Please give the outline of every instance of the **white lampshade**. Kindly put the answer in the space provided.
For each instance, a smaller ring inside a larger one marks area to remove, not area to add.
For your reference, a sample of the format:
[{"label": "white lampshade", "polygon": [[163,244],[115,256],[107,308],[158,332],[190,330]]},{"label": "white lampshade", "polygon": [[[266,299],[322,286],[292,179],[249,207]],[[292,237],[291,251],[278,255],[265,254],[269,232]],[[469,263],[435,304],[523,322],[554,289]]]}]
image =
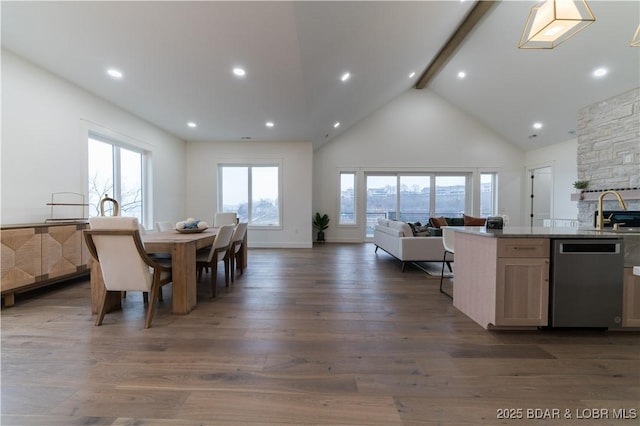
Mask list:
[{"label": "white lampshade", "polygon": [[551,49],[568,39],[595,21],[594,17],[589,7],[584,0],[579,1],[567,0],[547,0],[532,7],[518,47],[534,49]]}]

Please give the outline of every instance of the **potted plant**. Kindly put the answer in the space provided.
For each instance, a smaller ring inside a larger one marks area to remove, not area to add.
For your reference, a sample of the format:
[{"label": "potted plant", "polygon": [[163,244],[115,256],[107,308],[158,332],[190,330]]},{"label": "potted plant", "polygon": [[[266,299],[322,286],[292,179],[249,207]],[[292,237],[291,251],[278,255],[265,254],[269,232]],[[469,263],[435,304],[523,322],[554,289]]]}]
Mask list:
[{"label": "potted plant", "polygon": [[583,190],[587,188],[589,181],[582,181],[578,180],[573,183],[574,188],[578,190]]},{"label": "potted plant", "polygon": [[329,216],[326,214],[322,215],[317,211],[313,220],[313,226],[318,230],[317,237],[317,242],[325,242],[324,232],[328,227],[330,220]]},{"label": "potted plant", "polygon": [[582,200],[584,199],[584,193],[583,195],[584,189],[586,189],[587,188],[589,181],[584,181],[578,180],[573,183],[574,188],[576,189],[579,194],[579,199]]}]

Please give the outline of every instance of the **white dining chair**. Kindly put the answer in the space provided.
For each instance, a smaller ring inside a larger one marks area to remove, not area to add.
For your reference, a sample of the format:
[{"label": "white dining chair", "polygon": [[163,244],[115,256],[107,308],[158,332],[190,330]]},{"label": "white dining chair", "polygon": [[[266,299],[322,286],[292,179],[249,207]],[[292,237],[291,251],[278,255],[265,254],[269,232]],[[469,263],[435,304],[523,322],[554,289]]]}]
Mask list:
[{"label": "white dining chair", "polygon": [[156,231],[161,232],[170,231],[174,229],[174,225],[172,222],[166,221],[159,221],[155,223]]},{"label": "white dining chair", "polygon": [[211,247],[196,251],[196,260],[197,280],[201,278],[204,268],[211,267],[211,275],[212,297],[216,297],[217,275],[217,267],[219,262],[224,262],[225,280],[226,286],[229,286],[229,249],[235,225],[222,225],[218,230],[214,241]]},{"label": "white dining chair", "polygon": [[236,265],[240,270],[240,274],[243,275],[244,261],[244,241],[247,229],[248,223],[242,222],[236,225],[231,241],[229,251],[229,258],[231,278],[231,282],[233,283],[235,279],[235,273]]},{"label": "white dining chair", "polygon": [[219,212],[215,214],[214,221],[214,227],[216,228],[220,227],[224,225],[234,225],[234,226],[238,223],[237,216],[237,212]]},{"label": "white dining chair", "polygon": [[450,272],[453,272],[451,267],[451,263],[453,260],[455,240],[454,238],[455,234],[454,230],[448,227],[442,227],[442,240],[444,251],[443,257],[441,274],[440,281],[440,292],[453,299],[453,295],[448,293],[443,290],[443,285],[445,263],[448,267]]},{"label": "white dining chair", "polygon": [[156,304],[162,286],[171,282],[172,278],[172,269],[170,264],[163,263],[147,254],[142,243],[138,221],[135,217],[112,216],[114,217],[93,217],[89,219],[90,229],[83,231],[88,250],[95,260],[99,262],[105,289],[100,302],[100,306],[95,324],[97,326],[102,324],[106,312],[108,293],[113,292],[140,291],[144,293],[151,292],[145,323],[145,328],[150,328]]}]

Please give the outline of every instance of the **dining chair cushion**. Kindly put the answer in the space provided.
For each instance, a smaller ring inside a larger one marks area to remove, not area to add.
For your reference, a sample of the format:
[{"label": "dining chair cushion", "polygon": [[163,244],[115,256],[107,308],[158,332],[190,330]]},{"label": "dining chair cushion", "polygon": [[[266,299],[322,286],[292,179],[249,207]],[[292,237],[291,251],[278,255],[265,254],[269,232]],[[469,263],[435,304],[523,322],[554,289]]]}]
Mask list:
[{"label": "dining chair cushion", "polygon": [[237,213],[233,212],[219,212],[215,214],[214,221],[214,227],[219,227],[225,225],[236,225],[237,221]]},{"label": "dining chair cushion", "polygon": [[[150,291],[152,280],[152,270],[141,258],[134,239],[133,235],[99,235],[93,235],[93,240],[99,255],[99,260],[106,289],[110,291]],[[130,231],[139,231],[137,218],[131,217],[114,216],[112,217],[95,217],[89,219],[91,230]],[[169,274],[163,272],[164,278]]]}]

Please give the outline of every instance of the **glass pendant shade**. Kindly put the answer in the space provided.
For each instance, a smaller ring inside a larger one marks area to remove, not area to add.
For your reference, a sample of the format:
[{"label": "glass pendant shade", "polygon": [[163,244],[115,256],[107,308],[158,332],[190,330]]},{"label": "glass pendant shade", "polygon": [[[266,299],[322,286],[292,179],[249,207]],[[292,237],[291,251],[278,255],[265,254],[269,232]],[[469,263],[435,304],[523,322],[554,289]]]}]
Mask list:
[{"label": "glass pendant shade", "polygon": [[595,21],[594,17],[589,7],[584,0],[577,1],[569,0],[546,0],[540,4],[534,5],[531,10],[518,47],[525,49],[552,49],[568,39]]},{"label": "glass pendant shade", "polygon": [[630,44],[633,47],[640,47],[640,25],[639,25]]}]

